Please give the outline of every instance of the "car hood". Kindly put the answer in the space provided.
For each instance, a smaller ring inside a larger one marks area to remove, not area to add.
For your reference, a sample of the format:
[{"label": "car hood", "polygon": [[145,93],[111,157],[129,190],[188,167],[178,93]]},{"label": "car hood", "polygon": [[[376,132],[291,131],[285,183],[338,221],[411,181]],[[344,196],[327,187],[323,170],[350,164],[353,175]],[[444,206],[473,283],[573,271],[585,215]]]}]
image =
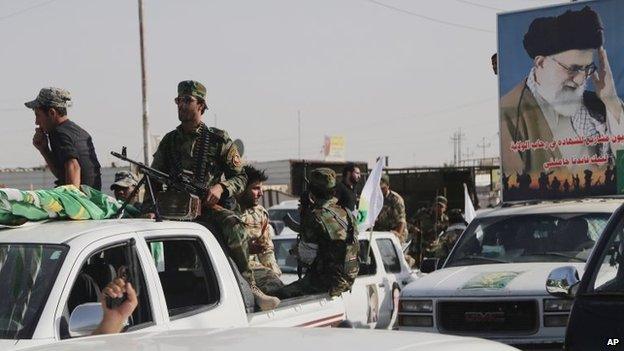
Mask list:
[{"label": "car hood", "polygon": [[575,266],[581,277],[584,263],[554,262],[552,263],[526,263],[492,264],[445,268],[422,276],[404,288],[401,294],[402,297],[460,297],[483,296],[524,296],[547,295],[545,286],[547,278],[552,270],[565,266]]},{"label": "car hood", "polygon": [[52,350],[75,351],[89,349],[95,349],[101,351],[119,351],[150,350],[157,351],[174,350],[179,351],[202,350],[247,351],[255,349],[260,345],[273,351],[291,351],[295,348],[299,351],[313,351],[335,349],[364,351],[368,350],[437,351],[499,351],[518,350],[512,347],[483,339],[459,337],[429,333],[319,328],[315,329],[287,328],[234,328],[222,330],[191,330],[143,333],[131,333],[90,337],[56,343],[45,347],[32,348],[27,350]]}]

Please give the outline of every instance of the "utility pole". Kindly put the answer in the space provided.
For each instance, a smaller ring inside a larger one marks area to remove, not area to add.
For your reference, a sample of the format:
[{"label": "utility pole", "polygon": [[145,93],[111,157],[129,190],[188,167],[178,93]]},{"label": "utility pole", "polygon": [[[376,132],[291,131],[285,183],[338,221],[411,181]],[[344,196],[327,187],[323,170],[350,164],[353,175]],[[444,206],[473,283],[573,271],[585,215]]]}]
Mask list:
[{"label": "utility pole", "polygon": [[148,165],[151,163],[150,160],[151,153],[150,144],[149,125],[148,114],[147,91],[147,80],[146,73],[144,33],[143,17],[143,12],[144,8],[143,4],[143,0],[138,0],[139,23],[140,45],[141,73],[142,97],[142,107],[143,113],[142,117],[143,133],[143,145],[144,163]]},{"label": "utility pole", "polygon": [[453,165],[456,166],[457,164],[458,159],[457,156],[457,145],[458,139],[457,132],[454,132],[452,137],[450,138],[453,143]]},{"label": "utility pole", "polygon": [[298,159],[301,159],[301,112],[302,111],[298,110]]},{"label": "utility pole", "polygon": [[482,138],[482,142],[481,144],[477,144],[477,147],[482,149],[482,158],[485,159],[485,150],[491,146],[491,143],[484,137]]}]

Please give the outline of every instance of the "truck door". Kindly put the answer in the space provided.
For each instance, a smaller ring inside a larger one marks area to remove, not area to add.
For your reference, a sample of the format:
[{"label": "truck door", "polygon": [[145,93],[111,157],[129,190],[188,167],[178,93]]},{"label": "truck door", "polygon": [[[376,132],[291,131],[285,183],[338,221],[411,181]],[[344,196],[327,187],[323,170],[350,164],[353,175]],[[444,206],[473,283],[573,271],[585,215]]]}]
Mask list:
[{"label": "truck door", "polygon": [[57,311],[57,324],[55,328],[58,339],[65,339],[70,337],[68,326],[69,318],[73,310],[78,306],[85,303],[97,303],[101,292],[118,274],[123,268],[133,272],[131,277],[133,286],[137,292],[139,304],[131,316],[127,330],[136,330],[155,325],[154,310],[152,303],[153,292],[146,283],[146,277],[144,273],[144,265],[141,261],[133,237],[128,235],[120,235],[120,236],[99,241],[88,246],[79,256],[76,267],[71,273],[67,290],[63,292]]},{"label": "truck door", "polygon": [[380,274],[381,268],[378,267],[378,261],[376,252],[371,248],[370,255],[370,259],[367,259],[369,240],[359,240],[360,248],[359,252],[360,268],[359,272],[350,292],[343,294],[348,319],[357,327],[367,326],[371,328],[375,328],[378,321],[380,304],[378,283],[381,281]]},{"label": "truck door", "polygon": [[[620,208],[606,228],[592,255],[585,274],[577,293],[571,313],[566,334],[566,350],[588,350],[592,349],[611,350],[624,350],[624,290],[624,208]],[[619,218],[619,223],[614,225],[614,218]]]},{"label": "truck door", "polygon": [[152,268],[158,277],[158,282],[160,286],[171,328],[175,329],[247,326],[247,321],[239,290],[234,288],[236,284],[230,270],[230,275],[220,271],[231,269],[224,255],[217,255],[209,252],[208,248],[222,250],[214,238],[189,231],[175,230],[166,235],[155,232],[147,233],[139,233],[145,236],[145,242],[153,260]]},{"label": "truck door", "polygon": [[398,278],[402,271],[401,262],[402,251],[397,251],[396,246],[391,238],[378,238],[376,241],[385,274],[383,276],[382,284],[380,284],[380,316],[377,328],[387,328],[392,320],[398,305],[399,290],[397,282]]}]

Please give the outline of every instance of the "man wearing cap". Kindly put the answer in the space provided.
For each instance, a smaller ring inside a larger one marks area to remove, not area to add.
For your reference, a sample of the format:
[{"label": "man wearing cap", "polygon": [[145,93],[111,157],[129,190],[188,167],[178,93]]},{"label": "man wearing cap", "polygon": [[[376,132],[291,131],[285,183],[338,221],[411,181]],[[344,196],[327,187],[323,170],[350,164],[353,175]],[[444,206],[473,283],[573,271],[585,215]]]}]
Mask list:
[{"label": "man wearing cap", "polygon": [[[205,125],[202,121],[203,114],[207,108],[206,101],[206,88],[199,81],[187,80],[179,83],[177,89],[177,96],[174,100],[177,107],[180,124],[176,129],[166,134],[160,143],[154,155],[151,167],[171,175],[183,173],[191,174],[195,182],[204,185],[208,190],[208,194],[201,200],[201,215],[194,220],[210,229],[230,256],[243,276],[250,284],[257,303],[262,310],[274,309],[279,303],[279,299],[265,295],[257,288],[249,262],[249,251],[245,225],[241,218],[233,211],[235,204],[234,197],[244,191],[247,181],[240,154],[236,145],[225,131]],[[168,189],[166,193],[173,193],[172,197],[164,195],[163,198],[174,199],[170,202],[175,206],[183,203],[173,189]],[[163,217],[167,218],[168,204],[159,202]]]},{"label": "man wearing cap", "polygon": [[333,297],[338,297],[344,292],[349,291],[359,271],[359,264],[358,260],[359,248],[357,225],[351,212],[338,205],[336,200],[333,196],[333,191],[336,185],[336,176],[333,170],[326,168],[319,168],[312,171],[310,175],[310,198],[311,206],[302,216],[300,228],[300,240],[297,248],[299,260],[308,267],[303,278],[280,289],[277,294],[280,298],[288,298],[307,294],[326,293]]},{"label": "man wearing cap", "polygon": [[444,232],[434,241],[429,251],[431,256],[444,260],[448,255],[459,237],[467,227],[467,223],[459,209],[453,209],[448,212],[448,226]]},{"label": "man wearing cap", "polygon": [[41,154],[51,171],[57,179],[55,183],[57,186],[74,184],[77,188],[81,185],[87,185],[101,191],[101,168],[96,154],[91,136],[83,129],[67,117],[67,108],[71,107],[71,97],[69,92],[59,88],[52,87],[41,89],[35,100],[24,103],[26,107],[32,109],[35,114],[36,129],[33,138],[33,144]]},{"label": "man wearing cap", "polygon": [[417,230],[418,239],[413,241],[410,251],[419,263],[423,257],[428,257],[432,256],[431,252],[433,244],[438,238],[449,226],[449,220],[446,213],[448,202],[445,196],[437,196],[433,205],[429,208],[422,208],[417,212],[413,221],[414,225]]},{"label": "man wearing cap", "polygon": [[379,184],[384,197],[383,206],[375,222],[374,230],[379,231],[390,231],[394,233],[402,244],[407,240],[407,228],[405,204],[402,196],[390,189],[389,178],[388,174],[383,173]]},{"label": "man wearing cap", "polygon": [[[534,143],[540,140],[547,145],[552,142],[600,137],[606,134],[620,133],[624,128],[624,110],[617,94],[606,51],[603,47],[603,27],[598,14],[588,6],[578,11],[569,10],[559,16],[536,18],[530,25],[524,37],[523,45],[533,65],[526,78],[500,99],[502,157],[505,174],[522,173],[539,173],[550,160],[578,158],[609,155],[611,146],[607,143],[568,143],[545,148],[521,149],[511,147],[518,142]],[[587,90],[589,80],[594,82],[595,92]],[[597,54],[599,65],[594,64],[594,54]],[[569,174],[562,174],[558,177],[568,178]],[[570,167],[575,172],[580,171]]]},{"label": "man wearing cap", "polygon": [[[115,179],[114,183],[109,187],[114,193],[116,199],[122,201],[127,201],[132,193],[135,189],[138,184],[138,181],[136,177],[132,172],[126,171],[120,171],[115,174]],[[129,203],[139,209],[140,205],[138,202],[138,194],[135,194],[134,198],[129,200]]]}]

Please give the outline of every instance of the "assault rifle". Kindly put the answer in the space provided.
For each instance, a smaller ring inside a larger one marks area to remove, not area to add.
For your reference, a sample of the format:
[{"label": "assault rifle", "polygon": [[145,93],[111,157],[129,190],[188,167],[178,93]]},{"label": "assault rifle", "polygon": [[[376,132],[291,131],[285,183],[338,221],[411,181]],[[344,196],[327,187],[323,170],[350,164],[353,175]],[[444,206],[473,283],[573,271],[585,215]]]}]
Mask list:
[{"label": "assault rifle", "polygon": [[136,194],[142,185],[146,183],[155,209],[156,219],[161,220],[159,211],[152,185],[153,180],[166,185],[171,188],[197,196],[201,199],[205,198],[209,190],[202,185],[195,182],[192,175],[182,172],[176,175],[172,175],[165,173],[153,168],[149,167],[142,163],[131,159],[127,157],[126,147],[122,147],[122,154],[112,151],[111,155],[122,160],[126,161],[135,166],[145,175],[138,184],[118,212],[118,216],[121,217],[128,203]]}]

